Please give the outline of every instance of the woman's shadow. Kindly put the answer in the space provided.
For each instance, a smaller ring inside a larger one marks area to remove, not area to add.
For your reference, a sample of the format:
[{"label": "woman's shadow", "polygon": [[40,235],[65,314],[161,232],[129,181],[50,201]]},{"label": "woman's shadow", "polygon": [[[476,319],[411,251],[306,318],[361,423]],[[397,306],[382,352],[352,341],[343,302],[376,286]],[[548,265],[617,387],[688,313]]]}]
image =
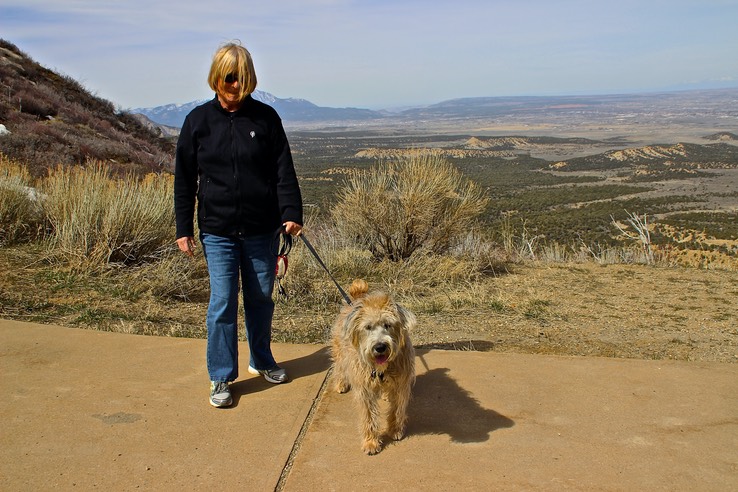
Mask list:
[{"label": "woman's shadow", "polygon": [[[279,365],[287,371],[290,379],[286,384],[298,379],[311,376],[315,374],[328,371],[331,364],[328,347],[318,347],[313,353],[293,359],[284,361]],[[273,385],[260,376],[247,374],[232,384],[230,385],[233,399],[232,409],[237,407],[241,397],[265,391],[270,389]]]},{"label": "woman's shadow", "polygon": [[498,429],[513,427],[515,422],[493,410],[482,407],[477,399],[450,377],[448,368],[436,368],[418,376],[416,382],[408,412],[408,435],[429,434],[448,434],[454,443],[474,443],[488,441],[490,433]]}]

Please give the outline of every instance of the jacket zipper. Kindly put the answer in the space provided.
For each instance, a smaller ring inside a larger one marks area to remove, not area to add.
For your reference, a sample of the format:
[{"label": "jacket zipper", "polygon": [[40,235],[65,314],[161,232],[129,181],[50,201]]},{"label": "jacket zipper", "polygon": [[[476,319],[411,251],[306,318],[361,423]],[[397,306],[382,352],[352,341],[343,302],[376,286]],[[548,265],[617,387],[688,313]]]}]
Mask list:
[{"label": "jacket zipper", "polygon": [[234,196],[239,230],[238,231],[239,235],[242,233],[240,221],[242,212],[241,207],[241,201],[237,160],[237,137],[235,129],[235,113],[231,113],[230,116],[231,151],[232,168],[235,190]]}]

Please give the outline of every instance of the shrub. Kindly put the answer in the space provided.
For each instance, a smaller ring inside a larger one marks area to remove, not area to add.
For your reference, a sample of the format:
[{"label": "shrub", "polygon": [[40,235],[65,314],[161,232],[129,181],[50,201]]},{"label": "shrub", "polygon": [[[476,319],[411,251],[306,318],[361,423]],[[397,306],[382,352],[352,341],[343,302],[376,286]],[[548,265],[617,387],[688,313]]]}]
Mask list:
[{"label": "shrub", "polygon": [[[426,311],[430,310],[425,304],[429,299],[444,298],[450,291],[459,290],[452,302],[468,305],[475,303],[478,296],[466,294],[468,290],[474,290],[482,277],[507,272],[509,259],[502,250],[477,232],[469,232],[448,254],[438,255],[423,250],[416,253],[411,259],[405,261],[375,260],[367,249],[360,249],[346,241],[336,225],[326,224],[316,217],[307,216],[303,237],[307,236],[331,274],[343,288],[347,288],[355,278],[362,278],[370,284],[371,288],[384,290],[406,301],[411,300],[413,307]],[[285,298],[275,293],[275,297],[283,302],[300,306],[299,311],[326,309],[334,311],[337,304],[343,303],[342,297],[329,276],[300,240],[296,240],[289,256],[289,268],[283,284],[289,297]]]},{"label": "shrub", "polygon": [[399,161],[378,165],[364,172],[355,172],[348,179],[344,188],[339,191],[338,199],[332,210],[333,218],[342,232],[370,251],[375,258],[395,261],[407,259],[418,250],[439,254],[451,249],[473,224],[475,220],[485,209],[488,199],[482,190],[436,153],[418,151]]},{"label": "shrub", "polygon": [[34,239],[42,229],[43,215],[38,195],[33,187],[33,180],[27,168],[9,159],[0,152],[0,245],[14,243]]},{"label": "shrub", "polygon": [[19,92],[16,96],[19,108],[21,112],[33,115],[39,118],[45,118],[49,116],[56,116],[57,110],[45,100],[34,97],[34,95],[28,92]]},{"label": "shrub", "polygon": [[71,261],[94,268],[113,263],[136,264],[157,258],[166,246],[170,246],[174,237],[173,182],[170,176],[148,175],[142,179],[131,175],[120,178],[111,177],[110,172],[102,163],[91,161],[87,167],[56,167],[44,181],[44,190],[47,196],[44,206],[53,230],[51,245],[54,250]]}]

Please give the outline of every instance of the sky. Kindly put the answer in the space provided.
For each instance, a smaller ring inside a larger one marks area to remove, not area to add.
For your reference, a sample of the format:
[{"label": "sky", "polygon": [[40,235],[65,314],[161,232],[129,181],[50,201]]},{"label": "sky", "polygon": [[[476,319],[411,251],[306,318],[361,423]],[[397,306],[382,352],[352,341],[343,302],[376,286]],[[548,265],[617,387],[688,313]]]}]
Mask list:
[{"label": "sky", "polygon": [[386,109],[432,104],[454,98],[492,96],[602,94],[667,91],[696,88],[738,87],[738,0],[273,0],[0,0],[0,36],[46,67],[78,80],[90,91],[123,109],[185,103],[213,97],[206,80],[213,53],[223,43],[237,39],[252,53],[259,82],[258,88],[281,98],[304,98],[320,106]]}]

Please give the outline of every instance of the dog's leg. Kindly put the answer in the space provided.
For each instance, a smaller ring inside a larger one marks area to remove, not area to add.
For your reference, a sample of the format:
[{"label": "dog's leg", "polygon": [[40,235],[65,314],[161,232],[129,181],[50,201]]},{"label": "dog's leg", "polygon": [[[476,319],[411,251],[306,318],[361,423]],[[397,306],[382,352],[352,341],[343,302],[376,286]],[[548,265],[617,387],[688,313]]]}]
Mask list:
[{"label": "dog's leg", "polygon": [[377,400],[377,395],[369,391],[361,391],[358,395],[357,399],[360,407],[361,416],[362,450],[369,455],[373,455],[377,453],[381,450],[382,444],[380,437],[380,409]]},{"label": "dog's leg", "polygon": [[332,375],[335,391],[339,393],[345,393],[349,391],[350,387],[348,376],[348,363],[340,345],[339,341],[334,340],[332,353],[334,362],[333,374]]},{"label": "dog's leg", "polygon": [[345,373],[341,369],[337,364],[334,368],[333,378],[335,391],[339,393],[347,393],[350,389],[350,385],[347,378]]},{"label": "dog's leg", "polygon": [[407,410],[411,395],[411,386],[408,381],[402,381],[401,384],[398,384],[395,391],[389,393],[389,407],[387,431],[388,435],[394,440],[400,440],[404,437],[407,423]]}]

